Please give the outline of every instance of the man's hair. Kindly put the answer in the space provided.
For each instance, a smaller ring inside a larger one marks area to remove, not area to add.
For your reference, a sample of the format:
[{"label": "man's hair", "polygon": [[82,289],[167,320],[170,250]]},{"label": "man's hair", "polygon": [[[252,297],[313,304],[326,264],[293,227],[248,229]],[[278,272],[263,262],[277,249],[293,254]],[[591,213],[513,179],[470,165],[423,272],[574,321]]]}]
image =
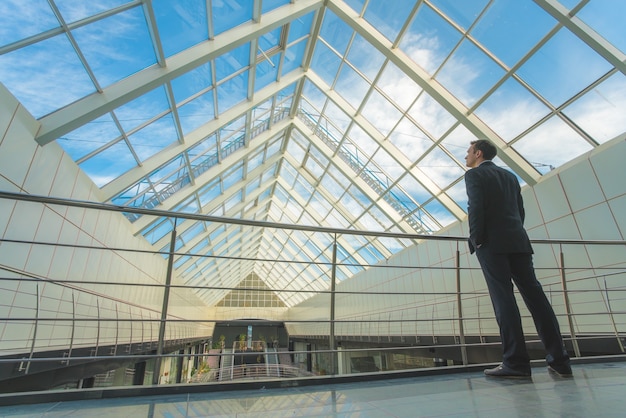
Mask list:
[{"label": "man's hair", "polygon": [[480,150],[483,154],[483,158],[487,160],[492,160],[497,154],[497,147],[490,141],[485,139],[476,140],[471,142],[470,144],[473,145],[475,150]]}]

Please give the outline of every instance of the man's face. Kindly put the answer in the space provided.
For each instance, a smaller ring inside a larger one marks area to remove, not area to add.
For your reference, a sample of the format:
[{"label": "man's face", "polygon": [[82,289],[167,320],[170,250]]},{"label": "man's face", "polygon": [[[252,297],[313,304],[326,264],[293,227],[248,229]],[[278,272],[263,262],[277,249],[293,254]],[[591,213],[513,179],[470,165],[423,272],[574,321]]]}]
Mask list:
[{"label": "man's face", "polygon": [[467,154],[465,158],[467,167],[472,168],[476,167],[478,164],[478,159],[480,151],[476,151],[474,148],[474,144],[471,144],[467,151]]}]

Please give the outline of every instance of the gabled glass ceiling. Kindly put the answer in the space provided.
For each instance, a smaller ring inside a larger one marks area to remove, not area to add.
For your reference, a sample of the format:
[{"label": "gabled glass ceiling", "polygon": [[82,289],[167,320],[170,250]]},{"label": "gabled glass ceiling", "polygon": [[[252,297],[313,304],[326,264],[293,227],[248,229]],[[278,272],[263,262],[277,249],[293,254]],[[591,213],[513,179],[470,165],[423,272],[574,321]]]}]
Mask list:
[{"label": "gabled glass ceiling", "polygon": [[[523,182],[534,184],[540,176],[626,130],[626,27],[622,24],[626,3],[608,0],[420,0],[337,0],[151,1],[9,0],[0,3],[0,80],[43,125],[36,140],[43,145],[55,140],[101,189],[105,201],[131,207],[154,208],[290,224],[317,225],[352,229],[429,234],[465,217],[464,156],[470,140],[488,137],[500,147],[497,163],[514,170]],[[287,307],[311,296],[298,290],[320,291],[329,288],[331,241],[326,235],[188,221],[178,223],[176,271],[210,305],[217,304],[247,277],[259,277]],[[337,279],[342,280],[412,244],[406,241],[348,236],[339,238]],[[172,221],[127,215],[129,223],[159,250],[167,250]]]}]

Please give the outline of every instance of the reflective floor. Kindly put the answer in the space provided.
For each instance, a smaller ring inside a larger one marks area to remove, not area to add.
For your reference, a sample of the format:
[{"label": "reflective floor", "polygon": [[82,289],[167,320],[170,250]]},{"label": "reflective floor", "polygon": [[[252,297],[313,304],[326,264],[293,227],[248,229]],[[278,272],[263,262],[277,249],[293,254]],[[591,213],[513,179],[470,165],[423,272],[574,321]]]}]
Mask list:
[{"label": "reflective floor", "polygon": [[462,417],[626,417],[626,362],[575,365],[573,378],[564,379],[550,375],[545,368],[534,368],[532,380],[512,380],[489,378],[478,372],[354,383],[348,383],[292,388],[159,396],[50,403],[43,404],[0,407],[0,417],[164,417],[168,418],[185,417]]}]

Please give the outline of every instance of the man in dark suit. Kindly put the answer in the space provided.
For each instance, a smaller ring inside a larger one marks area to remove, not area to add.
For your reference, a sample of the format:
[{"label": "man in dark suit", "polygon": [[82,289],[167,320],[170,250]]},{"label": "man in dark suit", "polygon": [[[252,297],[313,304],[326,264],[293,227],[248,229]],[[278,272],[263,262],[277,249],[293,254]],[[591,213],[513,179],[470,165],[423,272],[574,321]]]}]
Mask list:
[{"label": "man in dark suit", "polygon": [[468,198],[469,236],[470,252],[476,254],[485,278],[500,330],[503,352],[502,365],[484,371],[487,376],[500,377],[519,377],[526,378],[531,376],[530,359],[526,349],[520,314],[513,291],[512,279],[532,316],[539,336],[548,354],[546,358],[550,372],[563,377],[572,375],[569,357],[564,347],[557,318],[535,275],[532,258],[533,250],[523,224],[525,215],[519,182],[513,173],[496,166],[491,160],[497,155],[497,148],[488,140],[472,141],[467,153],[466,166],[472,168],[464,174]]}]

